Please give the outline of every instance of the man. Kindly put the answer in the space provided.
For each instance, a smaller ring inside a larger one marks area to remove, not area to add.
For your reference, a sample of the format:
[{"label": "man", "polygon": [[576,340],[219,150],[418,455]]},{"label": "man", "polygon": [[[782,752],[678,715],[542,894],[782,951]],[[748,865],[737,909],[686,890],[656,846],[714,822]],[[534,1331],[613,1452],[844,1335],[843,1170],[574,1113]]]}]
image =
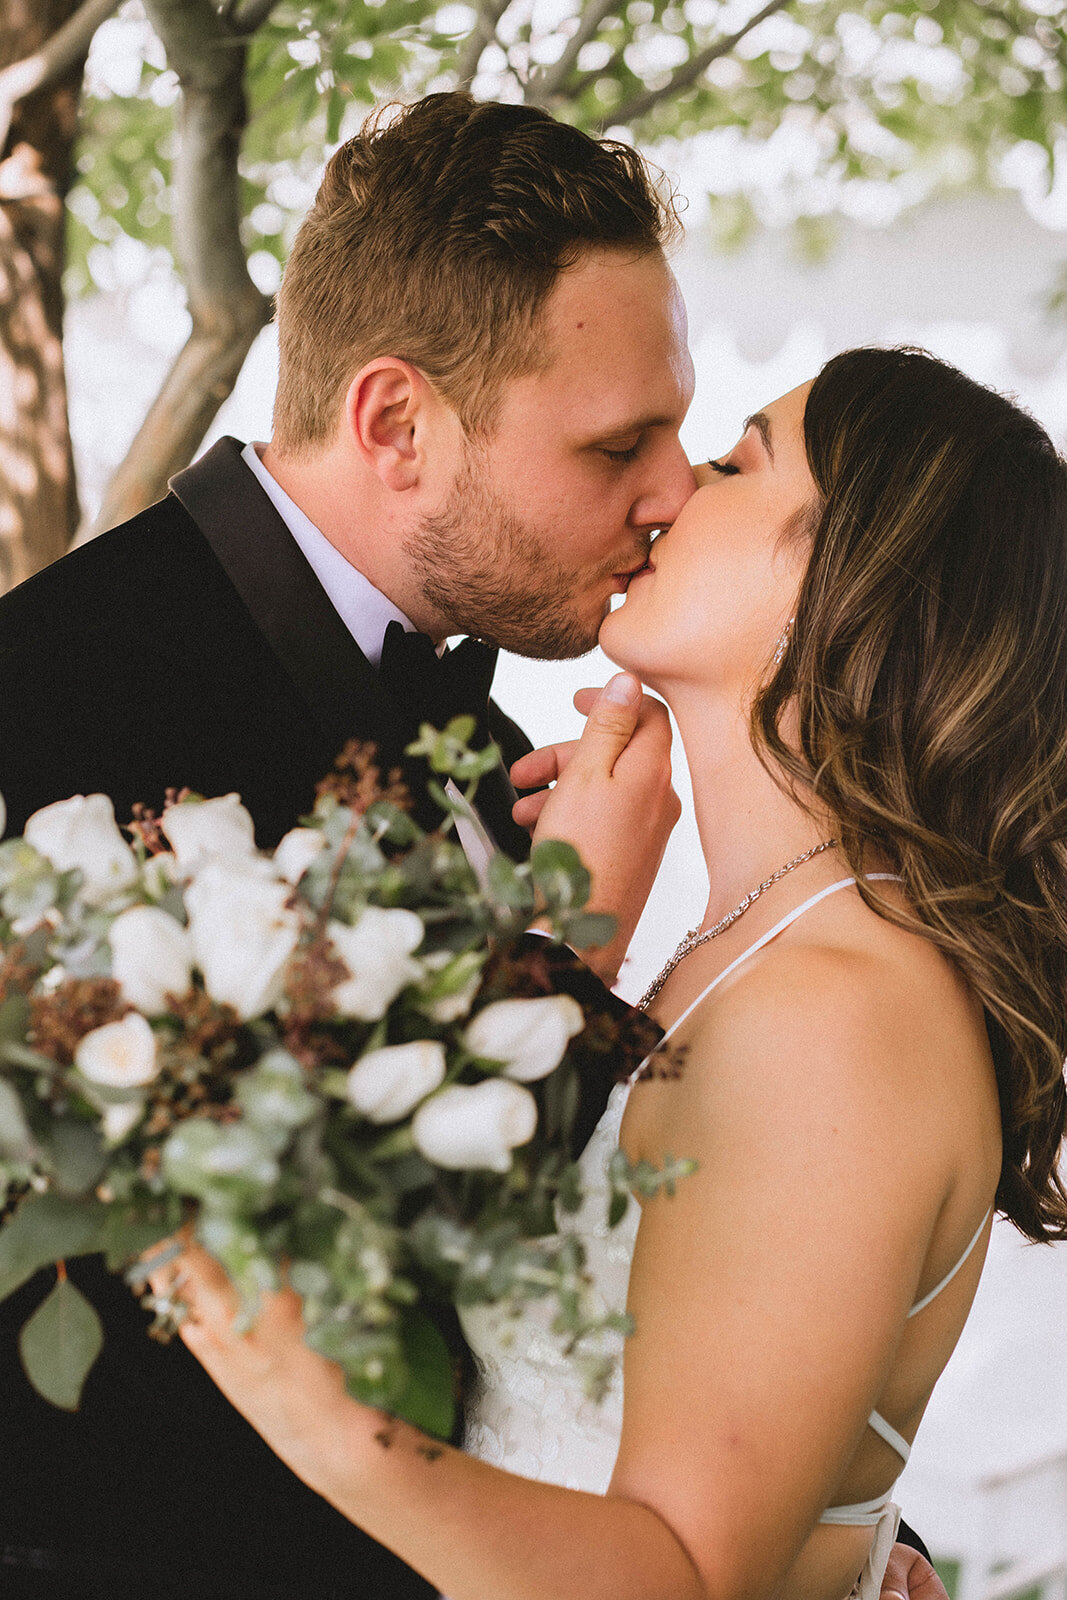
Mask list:
[{"label": "man", "polygon": [[[672,519],[694,486],[677,434],[693,390],[682,303],[663,256],[674,220],[633,151],[593,141],[528,107],[478,106],[465,95],[443,95],[366,130],[336,153],[294,248],[279,299],[280,379],[273,440],[262,452],[225,440],[174,481],[169,498],[43,573],[0,602],[0,781],[14,832],[35,808],[76,791],[110,793],[121,816],[136,800],[159,806],[169,784],[243,795],[268,846],[311,806],[315,785],[347,738],[373,739],[385,764],[398,760],[419,725],[467,705],[512,761],[530,746],[487,697],[493,651],[470,645],[438,664],[433,646],[459,632],[533,656],[573,656],[591,648],[609,600],[644,563],[653,534]],[[229,1408],[180,1346],[153,1347],[127,1289],[74,1262],[108,1325],[108,1343],[75,1418],[40,1403],[17,1371],[14,1333],[49,1285],[36,1280],[0,1309],[5,1430],[0,1477],[0,1547],[21,1593],[65,1600],[112,1591],[153,1600],[194,1593],[201,1600],[414,1600],[427,1586],[304,1489]],[[618,799],[592,862],[597,903],[619,915],[619,939],[596,963],[609,981],[635,922],[677,811],[669,782],[669,726],[652,702],[601,711],[620,751]],[[514,793],[501,773],[478,792],[486,839],[517,853],[526,840],[509,815]]]}]

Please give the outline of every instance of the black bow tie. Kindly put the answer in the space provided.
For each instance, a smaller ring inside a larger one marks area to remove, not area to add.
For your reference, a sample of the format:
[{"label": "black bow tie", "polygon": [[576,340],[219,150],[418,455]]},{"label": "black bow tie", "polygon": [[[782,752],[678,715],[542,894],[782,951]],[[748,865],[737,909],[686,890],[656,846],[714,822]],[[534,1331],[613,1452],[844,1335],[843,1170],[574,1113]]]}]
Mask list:
[{"label": "black bow tie", "polygon": [[438,657],[433,641],[426,634],[406,631],[399,622],[392,620],[386,630],[379,669],[381,685],[403,706],[410,707],[422,720],[441,730],[455,715],[474,715],[483,724],[498,654],[498,648],[468,637]]}]

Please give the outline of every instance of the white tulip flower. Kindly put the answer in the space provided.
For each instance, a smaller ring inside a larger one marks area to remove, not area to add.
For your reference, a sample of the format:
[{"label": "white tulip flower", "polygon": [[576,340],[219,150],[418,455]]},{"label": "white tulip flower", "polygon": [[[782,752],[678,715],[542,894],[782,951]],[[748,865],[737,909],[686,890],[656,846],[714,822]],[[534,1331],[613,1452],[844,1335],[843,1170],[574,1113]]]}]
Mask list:
[{"label": "white tulip flower", "polygon": [[208,992],[214,1001],[231,1005],[244,1021],[270,1011],[282,995],[285,969],[300,937],[300,916],[286,905],[290,886],[247,869],[243,864],[231,866],[212,860],[200,869],[184,895],[193,950]]},{"label": "white tulip flower", "polygon": [[441,1042],[423,1040],[372,1050],[358,1060],[348,1073],[347,1093],[350,1103],[373,1123],[399,1122],[443,1082],[446,1072],[446,1052]]},{"label": "white tulip flower", "polygon": [[418,1108],[412,1122],[412,1135],[417,1148],[432,1164],[449,1169],[485,1169],[504,1173],[511,1167],[511,1150],[531,1140],[537,1125],[537,1106],[529,1090],[499,1077],[473,1085],[449,1085],[427,1099]]},{"label": "white tulip flower", "polygon": [[464,1032],[464,1042],[471,1053],[479,1057],[505,1063],[505,1076],[520,1082],[530,1082],[547,1076],[562,1060],[570,1039],[582,1031],[585,1022],[582,1007],[569,995],[551,995],[529,999],[507,999],[491,1003],[476,1014]]},{"label": "white tulip flower", "polygon": [[188,800],[167,808],[160,819],[160,827],[174,849],[180,874],[192,877],[207,861],[220,860],[232,863],[242,858],[255,856],[254,821],[236,792],[227,795],[201,801]]},{"label": "white tulip flower", "polygon": [[103,903],[129,888],[137,879],[137,861],[117,826],[112,802],[105,794],[77,795],[37,810],[27,821],[24,831],[25,840],[60,871],[78,869],[83,875],[82,896],[89,903]]},{"label": "white tulip flower", "polygon": [[315,828],[297,827],[286,833],[274,851],[272,861],[276,876],[295,886],[327,843],[324,833]]},{"label": "white tulip flower", "polygon": [[112,975],[121,985],[124,998],[149,1016],[158,1015],[168,1010],[166,997],[168,993],[183,997],[190,989],[193,960],[193,949],[188,933],[170,914],[156,907],[135,906],[121,913],[112,924],[108,936],[112,954]]},{"label": "white tulip flower", "polygon": [[388,909],[366,906],[353,927],[332,919],[326,927],[330,940],[351,975],[333,988],[332,1000],[340,1013],[360,1020],[373,1021],[383,1017],[392,1001],[403,988],[421,977],[421,968],[410,956],[425,936],[422,921],[415,912],[403,909]]},{"label": "white tulip flower", "polygon": [[137,1012],[132,1012],[120,1020],[100,1026],[87,1034],[79,1041],[74,1054],[75,1066],[86,1080],[101,1087],[123,1089],[142,1087],[155,1079],[159,1070],[155,1037],[148,1021]]}]

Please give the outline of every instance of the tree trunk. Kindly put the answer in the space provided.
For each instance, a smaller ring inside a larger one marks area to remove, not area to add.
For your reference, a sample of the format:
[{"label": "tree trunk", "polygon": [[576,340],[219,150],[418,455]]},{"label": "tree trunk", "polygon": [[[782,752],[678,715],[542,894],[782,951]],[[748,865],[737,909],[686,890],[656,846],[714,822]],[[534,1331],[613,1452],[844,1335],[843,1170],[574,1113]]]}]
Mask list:
[{"label": "tree trunk", "polygon": [[[12,587],[62,554],[68,547],[79,519],[69,428],[62,346],[64,239],[64,199],[71,180],[83,62],[78,62],[61,80],[18,103],[0,158],[0,590]],[[0,0],[0,68],[24,59],[39,48],[77,8],[79,0]]]},{"label": "tree trunk", "polygon": [[[80,529],[79,543],[132,516],[165,493],[168,478],[188,464],[224,399],[231,391],[253,341],[269,319],[272,305],[250,280],[240,230],[242,212],[238,160],[248,114],[244,86],[248,39],[207,0],[147,0],[146,12],[182,85],[179,127],[180,146],[175,165],[174,245],[186,286],[193,329],[108,488],[94,525]],[[265,4],[252,10],[257,24],[270,8]]]}]

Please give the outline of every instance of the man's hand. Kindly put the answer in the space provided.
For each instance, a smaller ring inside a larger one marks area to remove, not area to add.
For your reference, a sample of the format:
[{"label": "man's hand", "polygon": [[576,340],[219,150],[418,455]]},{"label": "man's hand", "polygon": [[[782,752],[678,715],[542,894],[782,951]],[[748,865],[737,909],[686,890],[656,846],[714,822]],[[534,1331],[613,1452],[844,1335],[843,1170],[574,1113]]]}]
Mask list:
[{"label": "man's hand", "polygon": [[881,1600],[948,1600],[947,1592],[930,1563],[919,1553],[910,1547],[897,1543],[892,1550],[881,1590]]},{"label": "man's hand", "polygon": [[680,815],[680,803],[671,786],[671,727],[665,706],[653,697],[643,695],[638,680],[626,673],[615,676],[603,691],[584,690],[575,696],[575,706],[589,718],[580,740],[536,750],[514,764],[510,776],[518,789],[556,784],[519,800],[513,809],[514,821],[533,830],[534,841],[559,838],[576,846],[593,879],[588,910],[611,913],[618,923],[612,944],[582,956],[608,985],[614,981],[659,867],[669,835]]}]

